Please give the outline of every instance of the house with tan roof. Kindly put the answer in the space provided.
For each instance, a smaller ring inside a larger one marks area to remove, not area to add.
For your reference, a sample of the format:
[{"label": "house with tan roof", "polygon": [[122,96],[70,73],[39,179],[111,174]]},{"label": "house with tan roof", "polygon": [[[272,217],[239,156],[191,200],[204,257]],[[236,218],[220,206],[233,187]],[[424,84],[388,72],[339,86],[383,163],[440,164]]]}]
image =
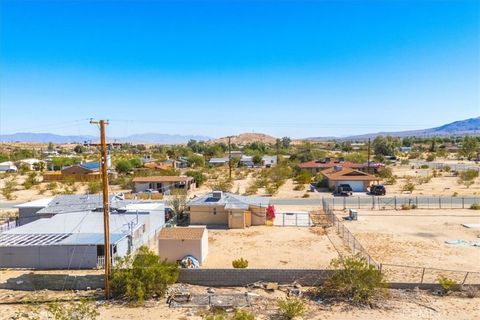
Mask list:
[{"label": "house with tan roof", "polygon": [[185,176],[149,176],[145,177],[137,177],[132,180],[134,184],[134,192],[142,192],[148,189],[156,190],[160,193],[168,193],[175,189],[185,190],[187,192],[195,188],[196,186],[195,181],[193,177]]},{"label": "house with tan roof", "polygon": [[368,187],[374,182],[378,182],[380,180],[375,176],[362,171],[347,167],[344,167],[338,164],[337,166],[321,171],[321,174],[326,178],[328,183],[328,187],[332,190],[336,190],[340,184],[349,184],[353,192],[364,192],[368,191]]}]

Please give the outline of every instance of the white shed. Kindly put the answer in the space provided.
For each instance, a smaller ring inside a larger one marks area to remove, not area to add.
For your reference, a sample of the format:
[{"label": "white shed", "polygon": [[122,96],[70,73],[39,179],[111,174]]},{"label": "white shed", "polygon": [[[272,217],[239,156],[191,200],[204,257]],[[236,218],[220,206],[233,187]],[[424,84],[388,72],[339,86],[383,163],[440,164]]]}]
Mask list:
[{"label": "white shed", "polygon": [[0,163],[0,172],[17,172],[18,170],[18,169],[12,161],[8,161]]},{"label": "white shed", "polygon": [[175,262],[184,258],[185,256],[190,255],[194,257],[202,264],[205,260],[208,254],[208,229],[204,226],[190,226],[188,227],[174,227],[170,228],[166,227],[160,231],[158,246],[158,253],[161,258],[171,262]]}]

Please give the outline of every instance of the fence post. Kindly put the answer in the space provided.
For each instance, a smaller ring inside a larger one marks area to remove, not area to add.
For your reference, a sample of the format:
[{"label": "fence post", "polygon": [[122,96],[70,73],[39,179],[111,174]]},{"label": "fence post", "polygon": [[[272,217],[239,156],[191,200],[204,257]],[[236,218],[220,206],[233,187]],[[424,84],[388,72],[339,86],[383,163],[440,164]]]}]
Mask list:
[{"label": "fence post", "polygon": [[381,274],[383,270],[382,271],[383,266],[381,262],[379,265],[379,270]]},{"label": "fence post", "polygon": [[425,268],[423,268],[421,278],[420,284],[421,283],[422,285],[423,281],[425,272]]},{"label": "fence post", "polygon": [[298,214],[295,214],[295,226],[298,226]]},{"label": "fence post", "polygon": [[466,274],[463,280],[462,285],[465,284],[467,278],[469,274],[469,272],[466,272]]},{"label": "fence post", "polygon": [[419,208],[418,205],[418,196],[416,196],[416,208],[418,209]]},{"label": "fence post", "polygon": [[464,197],[462,197],[462,209],[464,209],[465,208]]},{"label": "fence post", "polygon": [[394,198],[394,209],[397,210],[397,199],[395,195]]},{"label": "fence post", "polygon": [[439,195],[439,207],[441,210],[442,207],[441,202],[441,198]]},{"label": "fence post", "polygon": [[343,197],[343,210],[347,209],[346,208],[346,197]]}]

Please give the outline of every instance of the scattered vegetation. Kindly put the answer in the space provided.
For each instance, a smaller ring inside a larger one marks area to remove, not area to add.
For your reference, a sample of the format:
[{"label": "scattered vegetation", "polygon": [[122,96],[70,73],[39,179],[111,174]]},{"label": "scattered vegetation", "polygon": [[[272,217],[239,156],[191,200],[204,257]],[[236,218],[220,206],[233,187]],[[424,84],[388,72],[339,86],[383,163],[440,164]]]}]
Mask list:
[{"label": "scattered vegetation", "polygon": [[160,297],[164,295],[168,286],[176,282],[179,272],[178,268],[175,264],[164,261],[158,256],[145,246],[141,246],[135,256],[129,255],[123,258],[118,259],[112,271],[111,278],[112,294],[118,298],[123,298],[129,301],[141,303],[147,299],[155,297]]},{"label": "scattered vegetation", "polygon": [[458,183],[461,184],[465,185],[468,189],[472,184],[474,184],[475,179],[478,178],[479,174],[479,171],[471,169],[467,170],[466,170],[459,173],[459,176]]},{"label": "scattered vegetation", "polygon": [[87,192],[90,194],[95,194],[100,192],[102,188],[102,185],[100,181],[89,181],[87,185]]},{"label": "scattered vegetation", "polygon": [[44,313],[38,306],[36,306],[27,311],[18,311],[15,316],[14,319],[36,320],[43,319],[46,314],[47,319],[58,320],[94,320],[98,318],[99,314],[94,304],[88,300],[83,299],[78,302],[70,302],[68,303],[56,301],[48,304]]},{"label": "scattered vegetation", "polygon": [[296,298],[292,298],[294,299],[280,299],[277,301],[277,305],[279,309],[279,313],[282,318],[289,320],[296,318],[294,317],[299,317],[303,316],[306,312],[306,308],[305,304],[303,300]]},{"label": "scattered vegetation", "polygon": [[247,268],[248,266],[248,260],[241,258],[237,259],[232,261],[232,266],[235,268]]},{"label": "scattered vegetation", "polygon": [[475,210],[480,210],[480,203],[473,203],[470,207],[470,209]]},{"label": "scattered vegetation", "polygon": [[10,180],[6,180],[2,189],[1,190],[3,197],[8,200],[12,200],[16,198],[13,193],[14,192],[17,185],[16,181],[12,179]]},{"label": "scattered vegetation", "polygon": [[446,294],[447,294],[457,286],[457,282],[456,281],[443,275],[438,278],[438,281],[440,285]]},{"label": "scattered vegetation", "polygon": [[402,192],[408,192],[413,193],[413,192],[415,189],[415,184],[412,182],[411,181],[407,181],[403,187],[402,185]]},{"label": "scattered vegetation", "polygon": [[376,299],[384,298],[388,295],[387,284],[381,271],[374,266],[368,263],[366,259],[360,256],[349,256],[351,257],[333,259],[331,265],[334,269],[332,274],[318,289],[319,294],[330,298],[339,299],[346,299],[351,301],[356,304],[370,304]]}]

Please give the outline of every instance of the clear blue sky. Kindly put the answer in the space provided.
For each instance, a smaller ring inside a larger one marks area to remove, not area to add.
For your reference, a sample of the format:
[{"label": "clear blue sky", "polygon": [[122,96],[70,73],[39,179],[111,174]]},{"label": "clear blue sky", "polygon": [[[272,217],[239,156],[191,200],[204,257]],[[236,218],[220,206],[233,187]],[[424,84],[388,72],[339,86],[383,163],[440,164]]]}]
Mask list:
[{"label": "clear blue sky", "polygon": [[480,115],[480,1],[228,1],[0,1],[0,133],[29,132],[50,132],[62,134],[90,134],[98,132],[84,120],[91,117],[112,119],[108,134],[117,136],[148,132],[179,134],[201,134],[215,137],[252,131],[292,137],[343,135],[390,130],[403,130],[429,127]]}]

